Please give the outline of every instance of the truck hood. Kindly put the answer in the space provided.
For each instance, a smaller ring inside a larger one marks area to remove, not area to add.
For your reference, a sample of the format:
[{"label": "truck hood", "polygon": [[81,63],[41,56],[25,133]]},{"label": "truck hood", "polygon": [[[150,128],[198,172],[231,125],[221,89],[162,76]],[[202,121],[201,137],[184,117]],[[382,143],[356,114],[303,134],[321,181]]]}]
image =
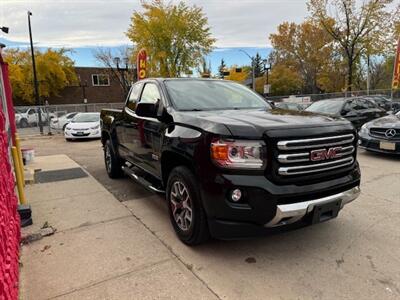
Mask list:
[{"label": "truck hood", "polygon": [[273,109],[271,110],[236,110],[189,112],[177,112],[176,121],[181,122],[195,126],[212,133],[248,137],[261,137],[266,130],[274,129],[293,128],[336,126],[341,124],[349,126],[350,122],[344,119],[339,117],[322,115],[303,111],[296,111],[280,109]]}]

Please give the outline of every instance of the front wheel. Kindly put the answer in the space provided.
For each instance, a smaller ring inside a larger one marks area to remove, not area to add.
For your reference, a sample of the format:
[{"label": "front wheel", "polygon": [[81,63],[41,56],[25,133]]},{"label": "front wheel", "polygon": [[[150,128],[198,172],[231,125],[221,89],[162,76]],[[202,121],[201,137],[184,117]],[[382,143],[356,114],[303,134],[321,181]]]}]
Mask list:
[{"label": "front wheel", "polygon": [[209,234],[206,215],[202,205],[198,184],[194,175],[189,169],[183,166],[180,166],[173,169],[169,177],[167,185],[167,200],[169,209],[170,219],[176,233],[181,241],[188,245],[195,245],[203,243],[209,239]]},{"label": "front wheel", "polygon": [[104,146],[104,157],[105,165],[107,173],[110,178],[117,178],[121,177],[123,172],[122,171],[121,167],[122,167],[120,159],[114,151],[110,140],[107,140]]}]

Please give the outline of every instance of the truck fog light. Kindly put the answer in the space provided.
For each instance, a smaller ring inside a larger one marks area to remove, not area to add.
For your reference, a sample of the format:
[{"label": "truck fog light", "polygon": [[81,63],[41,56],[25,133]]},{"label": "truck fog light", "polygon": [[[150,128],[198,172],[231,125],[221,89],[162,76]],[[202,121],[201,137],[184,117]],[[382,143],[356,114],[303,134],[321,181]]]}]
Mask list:
[{"label": "truck fog light", "polygon": [[231,198],[233,202],[237,202],[241,200],[240,199],[242,198],[242,191],[240,189],[236,189],[234,190],[233,190],[231,194]]}]

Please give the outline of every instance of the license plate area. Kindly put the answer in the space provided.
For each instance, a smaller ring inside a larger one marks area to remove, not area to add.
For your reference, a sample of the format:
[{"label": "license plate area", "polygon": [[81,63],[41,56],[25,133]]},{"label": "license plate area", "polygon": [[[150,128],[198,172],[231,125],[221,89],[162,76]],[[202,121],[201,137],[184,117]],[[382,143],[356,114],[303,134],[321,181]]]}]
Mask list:
[{"label": "license plate area", "polygon": [[312,224],[324,222],[337,217],[340,210],[341,204],[341,200],[336,200],[338,201],[335,201],[323,204],[317,205],[314,207],[312,215]]},{"label": "license plate area", "polygon": [[389,150],[394,151],[396,147],[396,144],[395,143],[385,142],[380,142],[379,147],[381,148],[379,149],[385,150]]}]

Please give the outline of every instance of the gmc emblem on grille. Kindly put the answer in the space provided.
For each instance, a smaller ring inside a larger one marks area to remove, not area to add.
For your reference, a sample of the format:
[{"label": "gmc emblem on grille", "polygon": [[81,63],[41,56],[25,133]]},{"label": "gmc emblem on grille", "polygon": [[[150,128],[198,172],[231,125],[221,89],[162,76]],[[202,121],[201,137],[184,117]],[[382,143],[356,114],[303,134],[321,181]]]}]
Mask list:
[{"label": "gmc emblem on grille", "polygon": [[310,160],[313,161],[319,161],[337,158],[338,157],[340,157],[340,152],[342,149],[342,147],[332,147],[334,148],[324,149],[312,150],[310,153]]}]

